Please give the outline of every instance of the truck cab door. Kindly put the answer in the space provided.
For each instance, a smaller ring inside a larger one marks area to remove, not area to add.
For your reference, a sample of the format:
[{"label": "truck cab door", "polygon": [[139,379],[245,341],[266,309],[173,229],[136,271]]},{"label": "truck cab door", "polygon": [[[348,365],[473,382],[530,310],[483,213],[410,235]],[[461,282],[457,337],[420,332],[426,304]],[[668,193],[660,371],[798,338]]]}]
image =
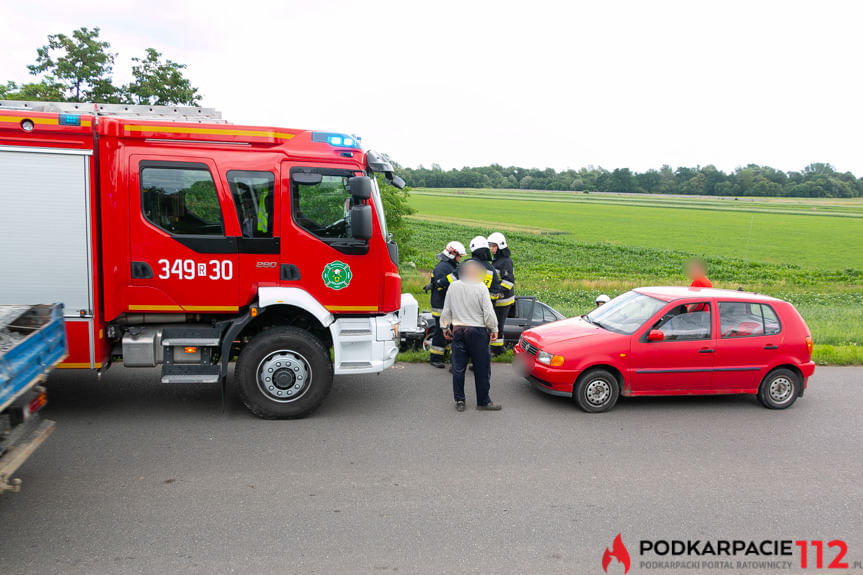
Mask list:
[{"label": "truck cab door", "polygon": [[131,284],[127,310],[131,312],[157,312],[224,313],[238,310],[238,242],[231,198],[221,183],[214,161],[207,159],[132,155],[130,159],[130,188]]},{"label": "truck cab door", "polygon": [[[284,161],[281,167],[283,201],[280,208],[282,237],[291,239],[282,242],[279,285],[302,288],[329,311],[335,314],[369,315],[379,313],[383,284],[381,270],[382,262],[390,260],[384,242],[356,239],[352,237],[350,207],[355,204],[348,189],[348,178],[362,173],[355,170],[300,166]],[[378,222],[373,222],[373,234],[381,235]]]}]

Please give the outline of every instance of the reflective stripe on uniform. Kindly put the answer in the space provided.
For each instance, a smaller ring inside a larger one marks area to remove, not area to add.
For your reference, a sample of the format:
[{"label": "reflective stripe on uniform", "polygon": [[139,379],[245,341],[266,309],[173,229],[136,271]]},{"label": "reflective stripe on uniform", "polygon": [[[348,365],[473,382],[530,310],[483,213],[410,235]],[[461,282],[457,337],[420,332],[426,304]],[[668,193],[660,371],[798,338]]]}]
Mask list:
[{"label": "reflective stripe on uniform", "polygon": [[445,348],[437,346],[431,346],[430,351],[431,354],[438,355],[445,355]]},{"label": "reflective stripe on uniform", "polygon": [[504,342],[501,340],[499,339],[493,342],[490,342],[490,347],[500,347],[504,345]]},{"label": "reflective stripe on uniform", "polygon": [[501,287],[508,290],[508,289],[512,289],[514,287],[514,283],[507,280],[502,280],[501,283]]},{"label": "reflective stripe on uniform", "polygon": [[498,299],[495,303],[495,307],[505,307],[514,304],[515,300],[515,296],[511,296],[507,298]]},{"label": "reflective stripe on uniform", "polygon": [[446,278],[450,284],[454,283],[455,282],[457,278],[455,277],[453,273],[449,273],[446,277]]},{"label": "reflective stripe on uniform", "polygon": [[484,282],[487,288],[491,287],[493,281],[494,275],[491,271],[487,270],[486,269],[486,273]]},{"label": "reflective stripe on uniform", "polygon": [[432,308],[432,309],[431,313],[433,317],[440,317],[442,312],[442,309],[438,308]]}]

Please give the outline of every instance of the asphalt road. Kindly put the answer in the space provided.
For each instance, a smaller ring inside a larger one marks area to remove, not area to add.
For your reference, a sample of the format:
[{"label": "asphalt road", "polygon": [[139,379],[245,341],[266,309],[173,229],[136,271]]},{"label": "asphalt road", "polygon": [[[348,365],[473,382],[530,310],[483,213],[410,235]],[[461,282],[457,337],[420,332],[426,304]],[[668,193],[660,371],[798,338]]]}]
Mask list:
[{"label": "asphalt road", "polygon": [[[492,398],[505,406],[501,413],[454,412],[448,374],[423,365],[400,365],[382,375],[339,379],[324,406],[307,420],[272,422],[251,417],[232,393],[223,412],[218,388],[204,385],[161,385],[153,372],[112,368],[101,381],[61,372],[50,381],[47,415],[58,423],[55,433],[18,472],[24,483],[22,493],[0,496],[0,573],[64,573],[602,573],[601,557],[619,531],[632,556],[631,574],[670,572],[640,566],[639,539],[844,539],[851,565],[863,559],[863,425],[863,368],[819,368],[804,399],[787,411],[768,411],[749,397],[688,398],[624,400],[609,414],[587,415],[565,400],[544,395],[513,375],[507,365],[496,365]],[[711,569],[712,573],[772,573],[776,570]],[[622,566],[613,562],[607,573],[623,573]],[[679,569],[673,573],[690,574],[706,571]]]}]

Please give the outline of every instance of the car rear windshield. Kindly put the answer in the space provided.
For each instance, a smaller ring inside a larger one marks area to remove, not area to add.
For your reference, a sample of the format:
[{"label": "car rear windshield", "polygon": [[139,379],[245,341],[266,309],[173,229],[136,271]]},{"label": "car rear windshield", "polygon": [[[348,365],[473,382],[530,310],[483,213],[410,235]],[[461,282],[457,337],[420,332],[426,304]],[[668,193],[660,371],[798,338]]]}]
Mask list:
[{"label": "car rear windshield", "polygon": [[597,308],[585,316],[586,320],[610,331],[629,335],[633,333],[647,321],[653,317],[665,304],[663,301],[631,290],[615,298],[606,304]]}]

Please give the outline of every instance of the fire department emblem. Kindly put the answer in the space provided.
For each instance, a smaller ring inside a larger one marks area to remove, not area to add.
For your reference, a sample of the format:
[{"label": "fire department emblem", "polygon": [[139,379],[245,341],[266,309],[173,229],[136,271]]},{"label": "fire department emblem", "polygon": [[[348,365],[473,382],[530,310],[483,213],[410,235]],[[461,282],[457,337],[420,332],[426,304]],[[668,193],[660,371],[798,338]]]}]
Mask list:
[{"label": "fire department emblem", "polygon": [[348,286],[352,278],[352,274],[349,265],[337,260],[327,264],[324,269],[322,275],[323,280],[326,286],[331,289],[338,290],[342,289]]}]

